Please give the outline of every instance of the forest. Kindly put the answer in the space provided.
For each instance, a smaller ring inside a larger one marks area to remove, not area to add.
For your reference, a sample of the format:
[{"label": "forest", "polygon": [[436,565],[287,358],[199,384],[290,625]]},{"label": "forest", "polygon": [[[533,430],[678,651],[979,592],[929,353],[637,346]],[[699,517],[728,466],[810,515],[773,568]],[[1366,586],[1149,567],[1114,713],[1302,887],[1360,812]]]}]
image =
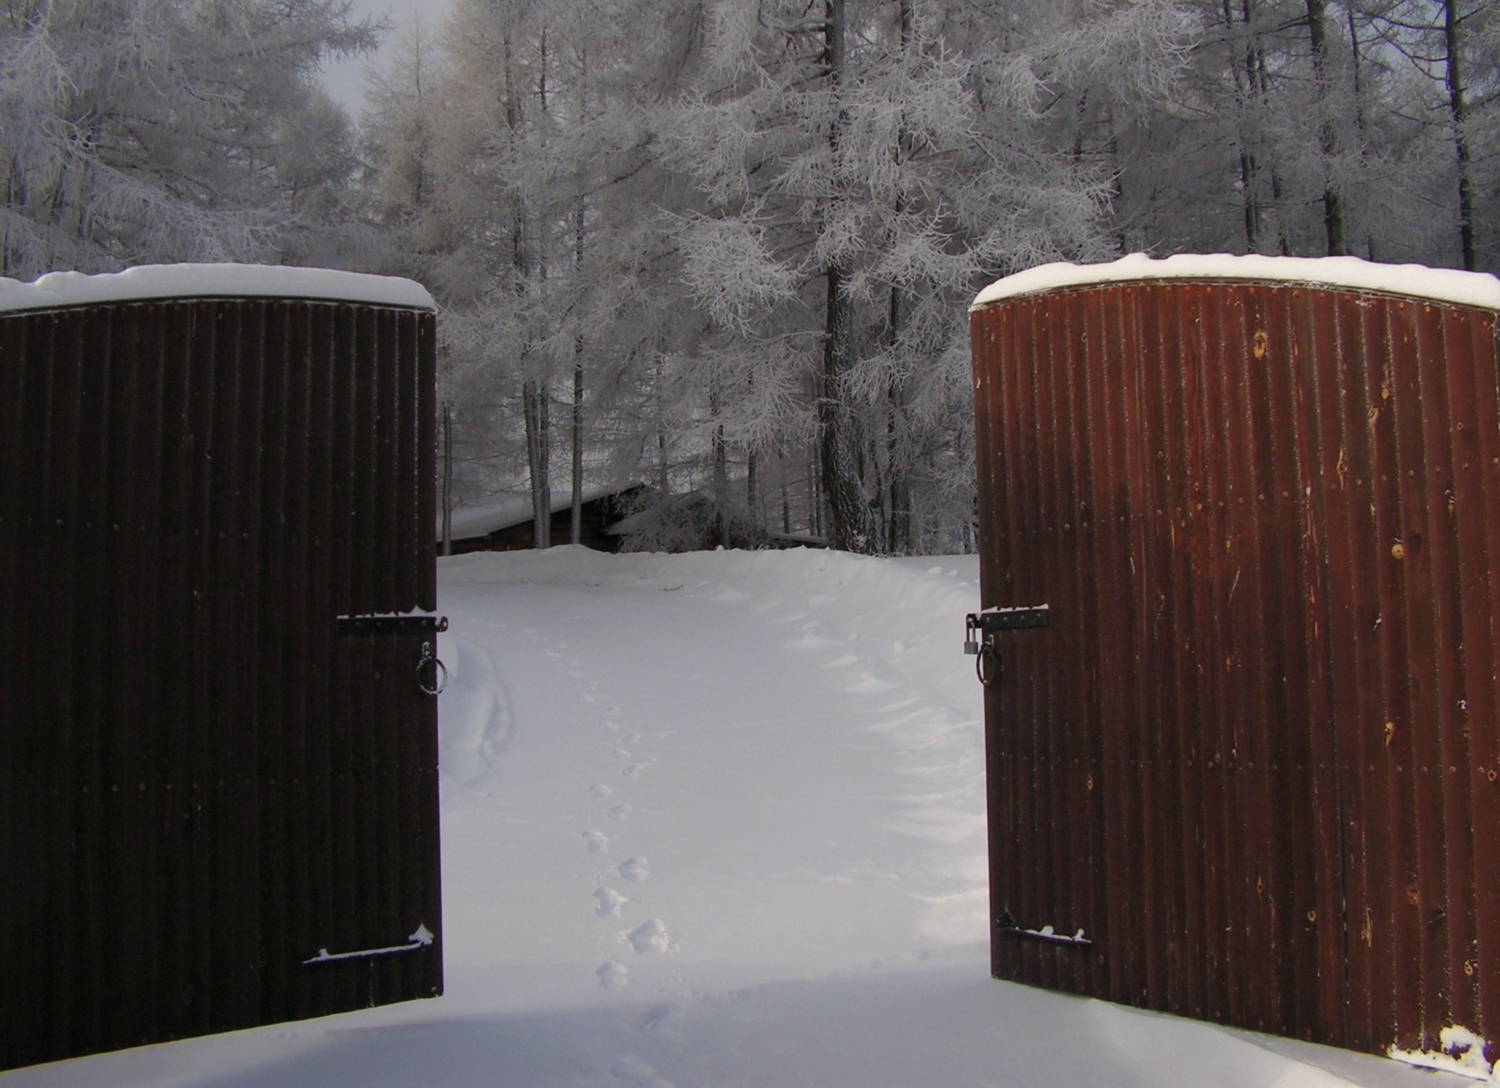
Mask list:
[{"label": "forest", "polygon": [[444,510],[530,493],[539,543],[546,544],[553,501],[641,483],[630,546],[641,549],[818,539],[856,553],[917,554],[970,550],[975,506],[966,306],[988,281],[1041,263],[1188,252],[1334,255],[1482,271],[1500,270],[1500,20],[1493,0],[536,0],[455,0],[445,18],[400,36],[369,75],[366,110],[353,118],[324,91],[319,72],[330,58],[370,54],[390,27],[354,17],[348,0],[0,0],[1,272],[11,278],[179,261],[297,264],[405,276],[426,285],[440,305],[440,468]]}]

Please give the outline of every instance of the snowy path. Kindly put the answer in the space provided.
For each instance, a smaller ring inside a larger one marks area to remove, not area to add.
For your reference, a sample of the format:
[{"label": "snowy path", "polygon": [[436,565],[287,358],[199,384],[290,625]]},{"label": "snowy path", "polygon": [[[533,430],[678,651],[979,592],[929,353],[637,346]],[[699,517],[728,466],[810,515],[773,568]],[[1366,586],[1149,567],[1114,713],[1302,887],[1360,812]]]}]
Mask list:
[{"label": "snowy path", "polygon": [[805,1086],[1174,1086],[1448,1088],[1473,1082],[1358,1055],[1282,1042],[994,982],[988,978],[980,693],[961,649],[962,617],[978,600],[974,560],[883,561],[812,552],[610,557],[565,547],[548,552],[464,557],[440,565],[441,608],[453,621],[439,648],[452,674],[442,702],[445,994],[441,999],[0,1074],[0,1088],[66,1085],[334,1088],[595,1086],[793,1088]]},{"label": "snowy path", "polygon": [[[444,758],[469,784],[445,780],[445,855],[449,868],[484,875],[475,910],[451,911],[449,946],[483,950],[453,966],[449,991],[460,1003],[495,993],[494,971],[520,974],[525,999],[576,1003],[590,986],[658,1001],[792,977],[810,977],[925,954],[929,945],[984,941],[982,765],[977,744],[978,698],[954,639],[972,590],[949,578],[953,625],[939,648],[894,642],[851,624],[809,560],[806,588],[775,583],[785,597],[767,599],[721,577],[722,560],[605,562],[586,554],[509,561],[505,584],[462,580],[497,568],[489,558],[445,567],[456,685],[476,706],[443,705],[446,720],[472,722],[462,740],[452,728]],[[511,705],[490,707],[485,691],[510,692]],[[943,655],[947,674],[927,676],[932,654]],[[485,675],[484,686],[468,683],[475,667]]]}]

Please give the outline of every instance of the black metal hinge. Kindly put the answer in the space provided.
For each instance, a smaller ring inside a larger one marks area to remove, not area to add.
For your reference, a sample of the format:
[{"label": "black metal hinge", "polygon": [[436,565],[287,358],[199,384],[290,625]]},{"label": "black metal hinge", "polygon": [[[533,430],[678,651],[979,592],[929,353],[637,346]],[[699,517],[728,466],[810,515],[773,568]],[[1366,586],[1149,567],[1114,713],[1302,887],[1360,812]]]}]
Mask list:
[{"label": "black metal hinge", "polygon": [[1035,606],[993,608],[971,614],[967,618],[970,631],[977,629],[988,632],[1006,630],[1045,628],[1050,627],[1050,607],[1047,603]]},{"label": "black metal hinge", "polygon": [[976,613],[970,613],[966,618],[966,637],[964,648],[966,654],[976,655],[976,673],[984,686],[991,687],[999,683],[1002,671],[999,652],[995,636],[998,631],[1046,628],[1050,626],[1050,607],[1046,604],[1035,606],[992,608]]},{"label": "black metal hinge", "polygon": [[340,616],[336,618],[336,633],[345,636],[383,636],[422,635],[442,632],[448,629],[448,617],[420,614],[386,615],[381,614]]}]

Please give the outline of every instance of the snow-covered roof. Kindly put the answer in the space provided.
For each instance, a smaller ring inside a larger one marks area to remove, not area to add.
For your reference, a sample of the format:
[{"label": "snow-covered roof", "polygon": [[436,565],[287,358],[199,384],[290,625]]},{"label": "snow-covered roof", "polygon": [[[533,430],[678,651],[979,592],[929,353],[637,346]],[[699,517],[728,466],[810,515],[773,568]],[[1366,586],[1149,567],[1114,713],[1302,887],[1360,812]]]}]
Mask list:
[{"label": "snow-covered roof", "polygon": [[407,279],[323,269],[237,264],[176,264],[137,266],[118,273],[90,275],[77,272],[51,272],[30,283],[0,277],[0,312],[52,309],[94,304],[173,299],[237,298],[284,298],[361,303],[432,310],[436,302],[423,286]]},{"label": "snow-covered roof", "polygon": [[[450,534],[453,539],[459,540],[482,536],[531,521],[533,514],[530,494],[504,496],[480,505],[455,507],[451,513]],[[588,503],[620,492],[636,485],[618,486],[583,488],[581,501]],[[550,512],[556,514],[571,507],[571,491],[553,491],[550,497]],[[437,532],[441,533],[441,512],[438,513]]]},{"label": "snow-covered roof", "polygon": [[1500,310],[1500,282],[1493,275],[1411,265],[1385,265],[1350,257],[1306,258],[1247,255],[1243,256],[1182,254],[1158,260],[1139,253],[1112,262],[1088,265],[1062,262],[1044,265],[999,280],[980,292],[969,309],[976,310],[1005,299],[1097,284],[1158,280],[1267,281],[1401,295],[1466,306]]}]

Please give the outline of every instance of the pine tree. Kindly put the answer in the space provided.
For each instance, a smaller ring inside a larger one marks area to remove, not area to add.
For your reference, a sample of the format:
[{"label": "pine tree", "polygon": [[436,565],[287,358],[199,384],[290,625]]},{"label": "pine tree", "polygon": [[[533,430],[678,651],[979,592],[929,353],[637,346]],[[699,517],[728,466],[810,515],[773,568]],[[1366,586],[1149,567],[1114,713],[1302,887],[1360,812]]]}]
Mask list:
[{"label": "pine tree", "polygon": [[9,5],[0,16],[0,163],[7,200],[0,214],[4,274],[28,277],[49,269],[112,270],[131,263],[178,260],[280,260],[318,249],[311,237],[337,217],[327,191],[345,182],[354,164],[348,123],[319,87],[320,59],[373,47],[377,26],[349,21],[348,4],[325,0],[35,0]]}]

